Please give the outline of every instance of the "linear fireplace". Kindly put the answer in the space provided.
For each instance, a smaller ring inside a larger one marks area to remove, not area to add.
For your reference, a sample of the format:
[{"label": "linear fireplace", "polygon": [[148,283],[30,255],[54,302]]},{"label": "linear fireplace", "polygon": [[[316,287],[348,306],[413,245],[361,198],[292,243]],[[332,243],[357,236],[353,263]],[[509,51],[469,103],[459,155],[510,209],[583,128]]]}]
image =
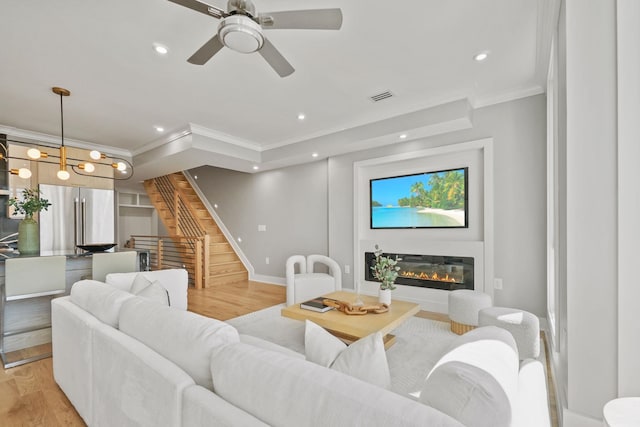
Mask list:
[{"label": "linear fireplace", "polygon": [[[474,257],[469,257],[430,255],[421,255],[386,253],[383,256],[398,257],[399,274],[395,282],[397,284],[445,290],[474,289]],[[372,273],[371,268],[375,263],[375,254],[371,252],[365,252],[365,280],[370,281],[377,281]]]}]

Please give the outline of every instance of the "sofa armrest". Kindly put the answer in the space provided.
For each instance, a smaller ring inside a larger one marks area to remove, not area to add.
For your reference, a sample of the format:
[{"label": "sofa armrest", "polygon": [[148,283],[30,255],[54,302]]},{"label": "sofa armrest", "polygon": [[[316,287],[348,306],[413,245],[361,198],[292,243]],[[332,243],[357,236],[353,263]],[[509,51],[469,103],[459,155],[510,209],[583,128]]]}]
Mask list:
[{"label": "sofa armrest", "polygon": [[518,391],[513,414],[513,425],[524,427],[551,427],[549,411],[545,368],[539,360],[529,359],[522,362],[520,368],[518,382]]},{"label": "sofa armrest", "polygon": [[72,302],[69,296],[52,299],[51,304],[52,328],[52,351],[53,375],[55,380],[87,425],[93,425],[92,410],[92,395],[93,391],[92,370],[92,338],[93,330],[103,325],[99,320]]}]

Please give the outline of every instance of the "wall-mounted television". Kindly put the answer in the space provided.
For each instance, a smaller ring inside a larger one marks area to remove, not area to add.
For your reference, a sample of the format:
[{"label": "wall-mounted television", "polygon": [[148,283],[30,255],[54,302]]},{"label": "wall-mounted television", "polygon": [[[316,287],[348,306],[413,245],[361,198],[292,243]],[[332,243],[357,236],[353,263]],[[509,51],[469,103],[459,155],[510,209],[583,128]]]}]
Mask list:
[{"label": "wall-mounted television", "polygon": [[420,173],[415,174],[375,179],[370,179],[370,229],[425,228],[468,228],[468,167]]}]

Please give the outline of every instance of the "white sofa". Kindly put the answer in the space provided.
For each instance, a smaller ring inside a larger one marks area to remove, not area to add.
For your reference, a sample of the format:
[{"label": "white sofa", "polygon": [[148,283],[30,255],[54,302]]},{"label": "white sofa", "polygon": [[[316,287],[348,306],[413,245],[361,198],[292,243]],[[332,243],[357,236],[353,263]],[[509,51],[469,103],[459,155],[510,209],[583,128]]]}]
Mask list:
[{"label": "white sofa", "polygon": [[[100,282],[82,281],[74,284],[70,296],[52,300],[52,325],[54,378],[86,423],[91,426],[329,426],[452,426],[475,425],[462,423],[435,408],[333,370],[307,361],[292,351],[254,337],[243,337],[229,324],[163,305]],[[519,419],[514,412],[530,412],[529,403],[514,396],[532,388],[517,383],[525,378],[518,371],[516,362],[514,385],[513,371],[506,379],[515,399],[507,400],[515,421]],[[451,353],[461,361],[470,356],[453,346]],[[453,414],[464,419],[479,407],[466,407],[464,414]],[[532,383],[538,383],[539,373],[534,370]],[[492,333],[481,335],[479,340],[487,340]],[[475,342],[472,335],[466,341]]]}]

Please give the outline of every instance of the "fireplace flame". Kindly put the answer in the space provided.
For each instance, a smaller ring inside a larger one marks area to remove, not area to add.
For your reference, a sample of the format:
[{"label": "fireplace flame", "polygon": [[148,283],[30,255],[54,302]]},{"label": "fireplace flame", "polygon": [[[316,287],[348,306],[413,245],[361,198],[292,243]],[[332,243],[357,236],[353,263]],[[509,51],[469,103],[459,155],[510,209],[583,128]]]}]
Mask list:
[{"label": "fireplace flame", "polygon": [[436,281],[458,283],[462,283],[460,280],[460,282],[455,278],[448,275],[450,274],[445,274],[444,276],[440,276],[437,272],[430,274],[423,272],[417,273],[410,271],[401,271],[400,276],[407,278],[411,278],[415,279]]}]

